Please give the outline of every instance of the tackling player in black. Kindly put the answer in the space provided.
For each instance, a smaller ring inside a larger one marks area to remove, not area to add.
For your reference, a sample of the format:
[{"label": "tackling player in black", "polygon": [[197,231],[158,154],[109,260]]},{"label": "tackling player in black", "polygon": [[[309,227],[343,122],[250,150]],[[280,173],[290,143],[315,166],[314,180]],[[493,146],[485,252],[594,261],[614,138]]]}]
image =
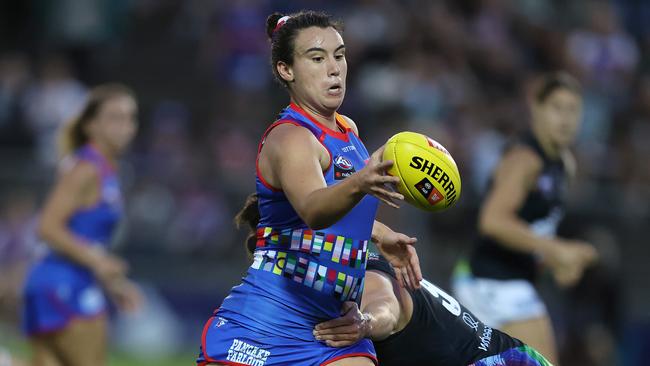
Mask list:
[{"label": "tackling player in black", "polygon": [[399,286],[393,269],[387,261],[372,252],[368,260],[366,276],[360,312],[356,303],[346,302],[342,317],[317,325],[313,335],[331,346],[342,347],[367,337],[373,340],[381,366],[405,365],[432,366],[544,366],[551,365],[542,355],[520,341],[484,324],[450,295],[426,280],[422,280],[420,289],[412,290]]}]

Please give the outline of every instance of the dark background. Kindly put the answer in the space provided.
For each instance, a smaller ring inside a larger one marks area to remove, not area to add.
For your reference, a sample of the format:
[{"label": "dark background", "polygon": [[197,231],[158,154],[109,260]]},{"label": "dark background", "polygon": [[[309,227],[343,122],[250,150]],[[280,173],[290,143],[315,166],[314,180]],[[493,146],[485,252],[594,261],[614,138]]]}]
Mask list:
[{"label": "dark background", "polygon": [[[560,290],[546,278],[542,287],[554,319],[564,365],[642,365],[650,355],[650,294],[648,290],[650,218],[650,3],[631,0],[608,1],[512,0],[410,1],[359,0],[353,1],[65,0],[3,1],[0,6],[0,282],[16,292],[25,266],[43,249],[32,233],[39,209],[53,180],[56,161],[54,142],[57,129],[80,108],[88,88],[106,81],[120,81],[135,89],[140,106],[140,131],[121,167],[128,211],[114,248],[131,263],[132,277],[145,287],[150,305],[139,315],[115,318],[113,343],[122,351],[162,355],[197,350],[202,324],[248,267],[242,243],[245,233],[236,231],[231,218],[254,187],[254,161],[259,136],[289,99],[271,75],[265,17],[273,11],[290,12],[306,8],[327,11],[345,22],[349,87],[341,111],[355,120],[371,152],[397,131],[410,130],[426,133],[447,147],[460,167],[464,190],[458,204],[446,213],[428,214],[409,207],[381,210],[379,218],[398,230],[419,237],[418,248],[426,277],[446,288],[455,262],[472,245],[477,207],[488,177],[505,143],[529,125],[524,95],[532,79],[544,71],[566,69],[585,85],[583,123],[576,147],[579,168],[561,234],[590,241],[600,250],[602,261],[576,289]],[[0,333],[17,335],[15,302],[5,310]]]}]

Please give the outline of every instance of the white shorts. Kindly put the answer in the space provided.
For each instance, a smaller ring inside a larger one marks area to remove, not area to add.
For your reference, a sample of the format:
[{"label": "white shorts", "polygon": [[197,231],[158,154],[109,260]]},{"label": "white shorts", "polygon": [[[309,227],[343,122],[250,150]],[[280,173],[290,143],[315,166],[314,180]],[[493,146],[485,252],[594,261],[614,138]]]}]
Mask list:
[{"label": "white shorts", "polygon": [[524,279],[502,280],[474,277],[469,274],[464,273],[455,275],[452,281],[452,289],[456,299],[487,325],[494,328],[500,328],[507,323],[537,318],[547,316],[547,310],[533,285]]}]

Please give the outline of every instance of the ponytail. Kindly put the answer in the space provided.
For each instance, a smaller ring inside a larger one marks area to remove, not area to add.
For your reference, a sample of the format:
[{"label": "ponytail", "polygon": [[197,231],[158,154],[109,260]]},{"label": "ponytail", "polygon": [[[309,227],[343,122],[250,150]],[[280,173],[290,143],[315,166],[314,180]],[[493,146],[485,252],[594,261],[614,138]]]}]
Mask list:
[{"label": "ponytail", "polygon": [[248,225],[250,231],[245,241],[245,245],[249,258],[252,259],[252,255],[256,247],[256,243],[257,239],[256,235],[256,231],[260,218],[258,202],[258,197],[256,193],[253,193],[248,196],[244,205],[240,211],[235,215],[234,221],[238,229],[245,225]]},{"label": "ponytail", "polygon": [[62,158],[71,153],[88,142],[88,137],[85,131],[85,127],[88,122],[88,119],[84,119],[79,115],[70,120],[63,126],[61,128],[58,139],[58,145],[59,157]]}]

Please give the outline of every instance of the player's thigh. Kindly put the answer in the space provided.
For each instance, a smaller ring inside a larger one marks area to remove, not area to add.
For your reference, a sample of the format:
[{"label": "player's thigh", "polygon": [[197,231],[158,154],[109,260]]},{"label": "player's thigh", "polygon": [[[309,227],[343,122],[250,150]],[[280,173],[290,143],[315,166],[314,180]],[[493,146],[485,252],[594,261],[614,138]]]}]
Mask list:
[{"label": "player's thigh", "polygon": [[[374,366],[374,364],[369,358],[365,357],[349,357],[332,362],[327,364],[329,366]],[[227,366],[229,365],[218,363],[210,363],[202,366]]]},{"label": "player's thigh", "polygon": [[56,354],[53,336],[38,336],[30,339],[30,343],[32,351],[32,358],[31,365],[48,366],[65,366],[58,358]]},{"label": "player's thigh", "polygon": [[106,364],[107,322],[105,314],[97,317],[87,319],[79,318],[71,321],[69,325],[57,334],[55,346],[57,353],[61,359],[63,359],[66,366],[84,366],[88,365],[97,366],[101,366]]},{"label": "player's thigh", "polygon": [[536,318],[512,322],[507,323],[501,326],[500,330],[514,337],[519,339],[528,345],[534,348],[556,366],[558,366],[557,359],[555,339],[551,322],[548,316],[544,316]]},{"label": "player's thigh", "polygon": [[[350,357],[342,359],[326,364],[329,366],[375,366],[372,360],[366,357]],[[203,366],[227,366],[226,364],[216,363],[210,363]]]},{"label": "player's thigh", "polygon": [[373,366],[374,364],[372,360],[366,357],[354,356],[356,357],[349,357],[338,360],[327,364],[327,366]]}]

